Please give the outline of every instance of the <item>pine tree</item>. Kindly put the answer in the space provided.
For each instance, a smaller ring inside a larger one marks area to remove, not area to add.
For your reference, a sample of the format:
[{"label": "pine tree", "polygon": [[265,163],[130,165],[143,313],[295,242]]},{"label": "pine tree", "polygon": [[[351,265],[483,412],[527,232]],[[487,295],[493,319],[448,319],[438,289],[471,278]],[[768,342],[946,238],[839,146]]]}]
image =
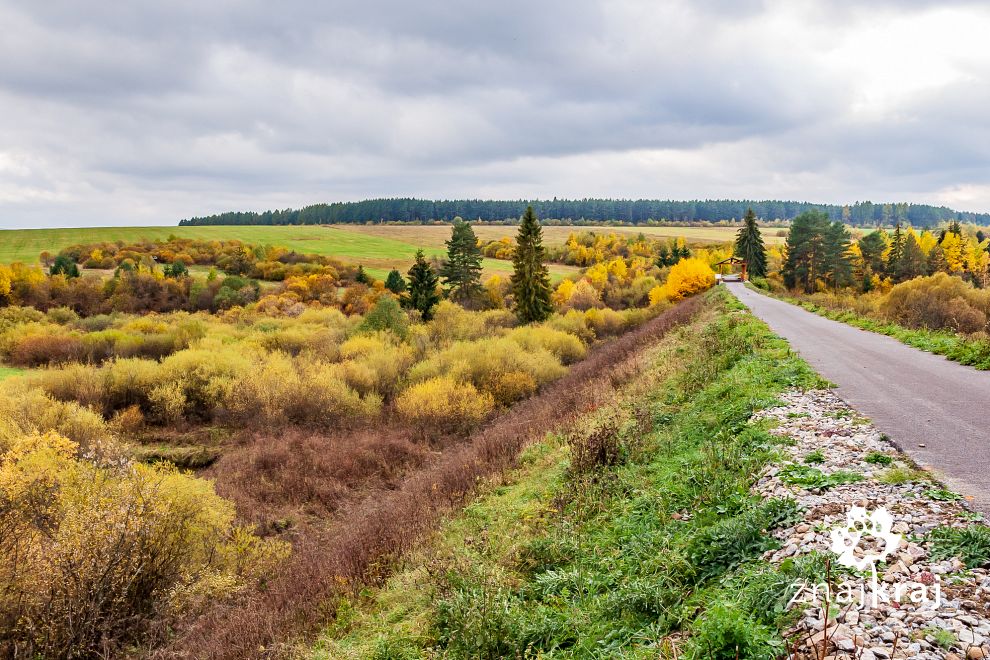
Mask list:
[{"label": "pine tree", "polygon": [[913,234],[908,234],[904,237],[902,253],[895,264],[893,274],[895,281],[900,282],[906,281],[926,273],[927,259],[918,242]]},{"label": "pine tree", "polygon": [[830,225],[827,214],[823,211],[811,210],[803,213],[794,218],[788,233],[785,262],[782,270],[786,287],[792,288],[801,287],[807,293],[814,293],[817,279],[823,277],[826,271],[825,260],[825,235]]},{"label": "pine tree", "polygon": [[852,267],[849,256],[849,252],[851,245],[851,237],[847,228],[841,222],[833,222],[827,228],[824,238],[824,273],[826,280],[835,289],[850,284],[852,277]]},{"label": "pine tree", "polygon": [[423,320],[430,320],[432,316],[432,310],[440,300],[437,290],[439,279],[432,267],[426,260],[423,252],[420,248],[416,254],[415,262],[408,272],[408,294],[404,301],[407,307],[417,310],[421,313]]},{"label": "pine tree", "polygon": [[51,275],[63,274],[68,279],[80,277],[80,273],[76,262],[69,256],[60,254],[55,259],[49,271]]},{"label": "pine tree", "polygon": [[455,217],[450,239],[446,241],[447,249],[447,260],[439,273],[451,299],[464,303],[477,299],[481,292],[482,254],[478,244],[478,240],[471,225]]},{"label": "pine tree", "polygon": [[738,231],[734,251],[736,256],[746,261],[747,273],[752,277],[765,277],[767,270],[766,250],[757,222],[757,217],[750,207],[745,214],[743,227]]},{"label": "pine tree", "polygon": [[552,292],[551,288],[548,267],[543,263],[544,251],[542,244],[542,230],[531,206],[526,209],[518,231],[513,258],[513,274],[511,280],[511,286],[514,297],[517,317],[524,323],[545,320],[552,312],[551,296]]},{"label": "pine tree", "polygon": [[405,280],[397,269],[392,269],[388,274],[385,283],[385,288],[396,294],[401,294],[406,291],[407,286]]},{"label": "pine tree", "polygon": [[890,274],[896,278],[896,274],[903,254],[905,242],[905,236],[902,230],[902,226],[899,221],[896,225],[887,259],[886,268],[886,272]]},{"label": "pine tree", "polygon": [[358,283],[368,285],[372,284],[372,280],[365,272],[362,265],[359,265],[355,276],[355,282]]}]

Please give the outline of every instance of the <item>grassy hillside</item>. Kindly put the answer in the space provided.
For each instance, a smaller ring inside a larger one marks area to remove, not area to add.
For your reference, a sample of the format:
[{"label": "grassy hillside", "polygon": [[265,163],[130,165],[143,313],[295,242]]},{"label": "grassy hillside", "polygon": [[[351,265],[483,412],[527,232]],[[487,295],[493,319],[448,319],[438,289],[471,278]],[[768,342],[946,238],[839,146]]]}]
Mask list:
[{"label": "grassy hillside", "polygon": [[[380,227],[378,232],[361,231],[370,228],[351,226],[243,226],[183,227],[165,226],[161,227],[116,227],[26,230],[0,230],[0,263],[20,262],[35,263],[42,251],[56,252],[72,244],[108,241],[150,239],[165,239],[172,235],[187,238],[222,240],[237,239],[252,243],[280,245],[302,252],[332,256],[363,265],[373,276],[382,277],[392,268],[398,268],[404,272],[409,266],[418,247],[423,247],[428,255],[441,255],[444,251],[443,243],[449,235],[450,227]],[[484,263],[486,272],[504,274],[511,272],[511,263],[487,258]],[[551,272],[556,280],[578,269],[569,266],[551,265]],[[508,227],[496,227],[495,237],[511,234],[515,229]]]}]

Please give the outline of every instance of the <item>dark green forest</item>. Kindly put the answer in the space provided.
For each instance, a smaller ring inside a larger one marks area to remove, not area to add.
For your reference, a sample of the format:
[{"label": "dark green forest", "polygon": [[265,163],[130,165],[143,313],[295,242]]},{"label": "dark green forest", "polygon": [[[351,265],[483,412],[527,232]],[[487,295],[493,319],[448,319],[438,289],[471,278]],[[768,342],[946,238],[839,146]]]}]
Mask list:
[{"label": "dark green forest", "polygon": [[750,207],[762,221],[788,221],[809,210],[825,211],[831,220],[859,226],[891,226],[899,222],[918,227],[930,227],[949,221],[970,222],[983,225],[990,225],[990,213],[957,212],[949,208],[907,203],[887,204],[860,202],[850,205],[826,205],[803,202],[768,200],[694,200],[690,201],[605,199],[501,200],[429,200],[410,198],[391,198],[359,201],[316,204],[302,208],[257,212],[230,212],[182,220],[179,224],[185,226],[218,225],[278,225],[389,222],[413,222],[450,221],[458,216],[471,221],[516,222],[530,205],[544,223],[580,224],[619,223],[633,224],[736,221],[741,219]]}]

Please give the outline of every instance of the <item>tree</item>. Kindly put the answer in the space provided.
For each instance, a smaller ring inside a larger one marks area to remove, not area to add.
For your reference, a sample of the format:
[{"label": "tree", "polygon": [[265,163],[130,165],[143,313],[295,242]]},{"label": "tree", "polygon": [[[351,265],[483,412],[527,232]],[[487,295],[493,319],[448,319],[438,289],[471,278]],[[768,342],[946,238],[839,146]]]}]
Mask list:
[{"label": "tree", "polygon": [[182,260],[177,260],[170,264],[166,264],[163,268],[163,273],[165,277],[177,279],[188,276],[189,272],[185,264]]},{"label": "tree", "polygon": [[516,238],[516,244],[513,256],[513,272],[511,280],[511,286],[514,297],[517,317],[524,323],[544,320],[552,313],[551,297],[552,293],[548,268],[543,262],[542,229],[530,205],[523,216]]},{"label": "tree", "polygon": [[365,272],[362,265],[359,265],[357,271],[355,275],[355,282],[369,286],[373,283],[372,279]]},{"label": "tree", "polygon": [[432,318],[432,310],[441,299],[437,291],[439,279],[432,267],[426,260],[423,252],[420,248],[416,253],[415,262],[408,272],[408,293],[405,302],[406,306],[419,311],[425,321]]},{"label": "tree", "polygon": [[835,222],[828,225],[824,238],[824,275],[827,283],[836,289],[840,287],[849,285],[852,279],[852,269],[849,256],[849,252],[851,245],[851,236],[846,226],[839,222]]},{"label": "tree", "polygon": [[67,278],[76,278],[80,276],[80,272],[76,263],[72,258],[67,255],[60,254],[55,258],[49,271],[51,275],[63,274]]},{"label": "tree", "polygon": [[392,269],[388,274],[385,283],[385,288],[398,295],[406,291],[407,287],[405,280],[397,269]]},{"label": "tree", "polygon": [[897,269],[897,264],[901,261],[905,243],[905,236],[900,222],[898,222],[895,228],[886,262],[886,272],[893,277]]},{"label": "tree", "polygon": [[747,261],[747,271],[751,277],[765,277],[767,272],[767,264],[766,251],[760,231],[758,227],[755,213],[750,207],[746,212],[743,222],[743,226],[738,230],[735,246],[735,255]]},{"label": "tree", "polygon": [[916,238],[912,233],[904,235],[903,248],[898,259],[894,264],[892,274],[896,282],[902,282],[926,274],[927,259]]},{"label": "tree", "polygon": [[440,271],[443,283],[447,287],[449,298],[463,303],[477,299],[481,291],[482,255],[477,238],[471,225],[455,217],[450,239],[446,241],[447,251],[447,260]]},{"label": "tree", "polygon": [[802,287],[806,293],[814,293],[816,280],[825,274],[825,237],[830,225],[827,214],[823,211],[809,210],[795,217],[791,225],[786,244],[786,259],[782,269],[785,285],[791,288]]},{"label": "tree", "polygon": [[886,270],[886,265],[883,258],[883,254],[887,247],[886,235],[881,229],[868,234],[859,240],[858,245],[863,260],[864,270],[872,274],[882,275]]}]

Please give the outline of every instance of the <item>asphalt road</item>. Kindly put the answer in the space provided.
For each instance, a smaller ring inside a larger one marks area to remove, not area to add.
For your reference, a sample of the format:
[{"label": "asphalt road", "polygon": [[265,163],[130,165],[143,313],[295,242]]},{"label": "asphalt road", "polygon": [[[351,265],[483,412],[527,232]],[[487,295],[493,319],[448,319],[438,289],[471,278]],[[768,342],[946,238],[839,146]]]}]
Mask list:
[{"label": "asphalt road", "polygon": [[917,463],[931,469],[953,490],[971,497],[974,507],[990,519],[990,372],[979,371],[905,345],[895,339],[827,319],[795,306],[752,291],[741,284],[725,284],[757,316],[763,320],[825,378],[837,385],[837,394],[867,417]]}]

